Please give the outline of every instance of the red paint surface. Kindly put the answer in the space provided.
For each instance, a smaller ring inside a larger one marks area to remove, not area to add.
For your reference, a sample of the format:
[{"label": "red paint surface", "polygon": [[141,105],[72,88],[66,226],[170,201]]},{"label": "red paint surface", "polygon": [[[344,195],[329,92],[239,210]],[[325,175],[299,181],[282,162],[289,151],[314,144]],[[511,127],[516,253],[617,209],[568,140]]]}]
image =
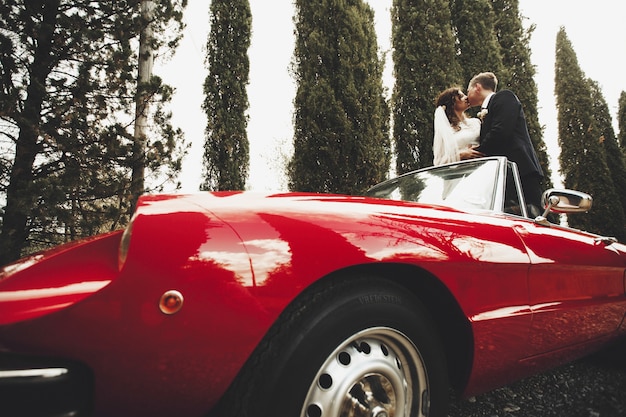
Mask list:
[{"label": "red paint surface", "polygon": [[[134,219],[127,260],[120,271],[117,264],[119,232],[22,260],[5,268],[0,278],[0,350],[75,358],[89,365],[96,374],[96,416],[129,414],[158,416],[175,415],[201,415],[214,405],[265,333],[288,303],[307,287],[332,272],[359,265],[404,264],[429,272],[443,283],[471,324],[474,341],[473,363],[466,393],[482,392],[586,351],[597,342],[617,334],[626,310],[623,245],[597,246],[591,236],[559,228],[538,226],[523,219],[465,213],[399,202],[300,194],[265,196],[243,193],[208,193],[199,195],[144,197]],[[157,306],[162,293],[178,289],[185,298],[180,313],[165,316]]]}]

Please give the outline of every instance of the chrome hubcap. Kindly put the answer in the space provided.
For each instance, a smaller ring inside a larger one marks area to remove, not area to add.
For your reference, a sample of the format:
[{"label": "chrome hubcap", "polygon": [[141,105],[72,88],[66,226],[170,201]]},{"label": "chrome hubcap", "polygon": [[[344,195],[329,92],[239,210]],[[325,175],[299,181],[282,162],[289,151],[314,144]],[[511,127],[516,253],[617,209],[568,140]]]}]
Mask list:
[{"label": "chrome hubcap", "polygon": [[354,335],[339,345],[325,361],[310,387],[300,417],[407,417],[417,410],[417,416],[424,416],[423,411],[428,408],[428,383],[424,363],[415,346],[405,335],[393,329],[380,327],[368,329]]}]

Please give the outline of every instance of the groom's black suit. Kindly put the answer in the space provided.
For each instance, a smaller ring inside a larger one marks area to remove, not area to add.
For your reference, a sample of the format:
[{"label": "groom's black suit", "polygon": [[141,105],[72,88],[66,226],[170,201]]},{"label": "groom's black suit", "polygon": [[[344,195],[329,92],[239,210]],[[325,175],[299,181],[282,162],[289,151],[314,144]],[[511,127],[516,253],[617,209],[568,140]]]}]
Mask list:
[{"label": "groom's black suit", "polygon": [[541,192],[540,183],[543,173],[530,138],[527,127],[525,116],[520,102],[516,95],[510,90],[503,90],[491,96],[487,108],[487,113],[482,122],[480,134],[480,142],[479,151],[490,156],[497,155],[506,157],[517,164],[522,181],[526,202],[541,208]]}]

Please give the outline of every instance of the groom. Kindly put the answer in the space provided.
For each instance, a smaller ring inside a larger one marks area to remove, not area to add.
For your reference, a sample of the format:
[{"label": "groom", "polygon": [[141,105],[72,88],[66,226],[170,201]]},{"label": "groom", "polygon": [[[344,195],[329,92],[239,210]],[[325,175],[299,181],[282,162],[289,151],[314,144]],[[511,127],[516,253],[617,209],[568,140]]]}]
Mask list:
[{"label": "groom", "polygon": [[516,95],[510,90],[503,90],[496,93],[498,79],[492,72],[483,72],[473,77],[469,84],[467,94],[470,106],[482,106],[478,116],[482,119],[480,135],[480,145],[477,150],[489,156],[505,156],[511,161],[517,164],[521,179],[526,204],[534,206],[530,208],[529,215],[535,216],[541,214],[541,181],[543,177],[543,173],[539,163],[528,132],[525,116],[520,102]]}]

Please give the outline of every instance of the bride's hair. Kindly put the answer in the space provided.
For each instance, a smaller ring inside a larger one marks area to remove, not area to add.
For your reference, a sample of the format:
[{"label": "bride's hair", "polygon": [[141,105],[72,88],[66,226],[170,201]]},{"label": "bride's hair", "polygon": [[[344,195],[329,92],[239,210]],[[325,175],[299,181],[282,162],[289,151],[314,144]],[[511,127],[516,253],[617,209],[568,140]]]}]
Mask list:
[{"label": "bride's hair", "polygon": [[436,107],[443,106],[447,117],[451,125],[455,130],[459,130],[459,125],[460,121],[455,112],[455,100],[461,96],[461,89],[458,87],[451,87],[441,92],[435,102]]}]

